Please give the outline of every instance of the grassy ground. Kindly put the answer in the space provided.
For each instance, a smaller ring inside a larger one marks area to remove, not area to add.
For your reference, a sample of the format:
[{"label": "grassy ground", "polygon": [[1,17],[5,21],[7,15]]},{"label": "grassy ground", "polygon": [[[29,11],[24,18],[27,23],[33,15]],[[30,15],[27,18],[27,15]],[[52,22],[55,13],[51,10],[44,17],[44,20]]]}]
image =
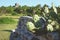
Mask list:
[{"label": "grassy ground", "polygon": [[21,16],[0,16],[0,18],[5,17],[12,17],[15,21],[16,19],[16,23],[12,24],[0,24],[0,40],[9,40],[10,35],[11,31],[12,30],[16,28],[18,23],[18,18]]},{"label": "grassy ground", "polygon": [[0,40],[9,40],[9,35],[10,37],[11,30],[15,29],[17,24],[0,24]]}]

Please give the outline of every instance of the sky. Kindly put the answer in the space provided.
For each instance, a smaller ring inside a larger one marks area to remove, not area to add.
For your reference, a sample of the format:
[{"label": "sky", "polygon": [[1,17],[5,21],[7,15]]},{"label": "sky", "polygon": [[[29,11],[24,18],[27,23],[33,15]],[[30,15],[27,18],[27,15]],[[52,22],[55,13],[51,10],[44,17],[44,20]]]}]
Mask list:
[{"label": "sky", "polygon": [[0,6],[7,6],[11,5],[12,6],[16,4],[14,3],[19,3],[19,5],[24,6],[24,5],[31,6],[36,6],[37,4],[41,4],[42,7],[44,4],[50,5],[48,6],[51,6],[52,2],[56,5],[54,6],[56,6],[60,5],[60,0],[0,0]]}]

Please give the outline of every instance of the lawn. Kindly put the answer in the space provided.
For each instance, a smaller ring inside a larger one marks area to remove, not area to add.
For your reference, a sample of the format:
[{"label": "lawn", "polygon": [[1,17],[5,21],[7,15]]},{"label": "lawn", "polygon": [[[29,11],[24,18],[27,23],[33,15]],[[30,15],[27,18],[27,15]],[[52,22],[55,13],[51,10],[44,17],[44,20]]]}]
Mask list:
[{"label": "lawn", "polygon": [[11,17],[12,18],[17,22],[13,24],[0,24],[0,40],[9,40],[10,34],[13,29],[17,29],[16,28],[18,24],[18,20],[20,16],[0,16],[0,18],[5,17]]},{"label": "lawn", "polygon": [[0,40],[9,40],[9,38],[11,31],[12,30],[16,28],[17,24],[0,24]]}]

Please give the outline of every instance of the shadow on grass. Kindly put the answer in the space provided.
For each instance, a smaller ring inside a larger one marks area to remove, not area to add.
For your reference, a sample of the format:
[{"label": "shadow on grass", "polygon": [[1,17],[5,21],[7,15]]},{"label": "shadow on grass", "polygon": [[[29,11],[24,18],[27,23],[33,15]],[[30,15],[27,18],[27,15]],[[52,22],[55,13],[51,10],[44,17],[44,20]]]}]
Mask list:
[{"label": "shadow on grass", "polygon": [[1,31],[12,32],[12,30],[0,30]]}]

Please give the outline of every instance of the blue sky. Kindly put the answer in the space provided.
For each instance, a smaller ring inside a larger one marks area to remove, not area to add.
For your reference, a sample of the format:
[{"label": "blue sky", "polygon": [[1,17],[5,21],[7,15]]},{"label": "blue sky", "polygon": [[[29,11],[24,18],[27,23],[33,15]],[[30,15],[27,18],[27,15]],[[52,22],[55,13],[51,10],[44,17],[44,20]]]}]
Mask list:
[{"label": "blue sky", "polygon": [[15,3],[19,3],[21,6],[26,5],[30,6],[34,6],[38,4],[42,4],[40,5],[43,6],[45,4],[49,5],[50,7],[53,1],[55,5],[56,6],[60,5],[60,0],[0,0],[0,6],[7,6],[12,5],[12,7]]}]

